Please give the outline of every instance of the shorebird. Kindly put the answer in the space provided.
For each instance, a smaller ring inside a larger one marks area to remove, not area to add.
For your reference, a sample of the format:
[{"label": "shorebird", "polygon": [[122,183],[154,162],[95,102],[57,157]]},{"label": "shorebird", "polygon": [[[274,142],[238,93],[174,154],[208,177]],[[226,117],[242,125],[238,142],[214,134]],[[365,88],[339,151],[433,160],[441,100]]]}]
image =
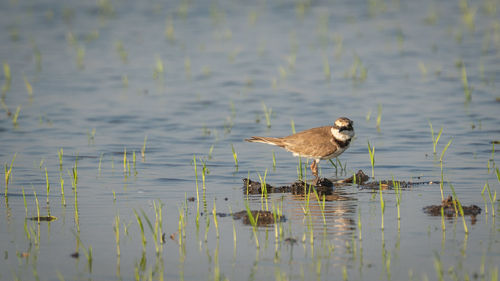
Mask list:
[{"label": "shorebird", "polygon": [[259,142],[279,146],[293,153],[293,155],[313,159],[313,161],[310,167],[313,175],[315,178],[314,183],[318,182],[318,165],[321,160],[331,159],[336,157],[343,153],[349,146],[351,141],[354,136],[353,121],[345,117],[340,117],[335,121],[333,126],[326,126],[313,128],[284,137],[264,137],[254,136],[244,141],[253,142]]}]

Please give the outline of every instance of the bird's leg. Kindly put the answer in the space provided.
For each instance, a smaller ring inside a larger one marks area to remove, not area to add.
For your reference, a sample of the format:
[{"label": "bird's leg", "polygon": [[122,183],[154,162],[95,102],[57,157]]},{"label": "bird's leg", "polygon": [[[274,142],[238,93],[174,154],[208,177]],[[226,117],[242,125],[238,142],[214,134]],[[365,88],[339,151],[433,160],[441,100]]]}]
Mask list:
[{"label": "bird's leg", "polygon": [[316,185],[319,180],[318,173],[318,162],[315,160],[314,160],[311,165],[310,167],[313,175],[315,178],[313,182],[314,185]]}]

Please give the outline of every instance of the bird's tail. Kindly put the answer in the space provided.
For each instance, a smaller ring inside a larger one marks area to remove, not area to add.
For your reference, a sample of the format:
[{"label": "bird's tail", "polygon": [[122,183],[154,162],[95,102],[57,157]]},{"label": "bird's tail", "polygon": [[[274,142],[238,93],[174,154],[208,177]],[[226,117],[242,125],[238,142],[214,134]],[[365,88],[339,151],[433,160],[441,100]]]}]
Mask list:
[{"label": "bird's tail", "polygon": [[247,139],[245,139],[245,141],[250,142],[255,142],[264,143],[268,144],[275,145],[282,147],[284,146],[283,141],[281,138],[269,137],[264,137],[252,136],[251,138]]}]

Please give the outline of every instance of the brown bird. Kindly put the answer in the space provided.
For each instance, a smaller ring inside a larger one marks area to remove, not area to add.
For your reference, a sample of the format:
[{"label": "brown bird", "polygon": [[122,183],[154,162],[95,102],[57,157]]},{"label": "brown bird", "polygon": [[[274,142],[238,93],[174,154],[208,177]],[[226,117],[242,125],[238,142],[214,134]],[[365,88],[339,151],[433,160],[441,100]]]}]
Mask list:
[{"label": "brown bird", "polygon": [[255,136],[244,140],[250,142],[259,142],[279,146],[293,153],[294,156],[299,156],[307,158],[314,159],[310,167],[316,183],[318,179],[318,165],[320,160],[331,159],[336,157],[343,153],[349,146],[351,141],[354,136],[353,121],[345,117],[340,117],[335,121],[333,126],[326,126],[309,129],[286,137],[261,137]]}]

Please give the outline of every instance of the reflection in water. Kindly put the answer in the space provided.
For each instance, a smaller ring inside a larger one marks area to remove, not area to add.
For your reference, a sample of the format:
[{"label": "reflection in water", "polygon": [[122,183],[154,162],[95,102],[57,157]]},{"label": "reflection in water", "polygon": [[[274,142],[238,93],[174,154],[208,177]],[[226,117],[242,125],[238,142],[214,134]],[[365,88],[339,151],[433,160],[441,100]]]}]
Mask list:
[{"label": "reflection in water", "polygon": [[311,223],[314,233],[319,234],[326,235],[331,238],[341,236],[349,239],[356,229],[355,213],[357,206],[357,199],[352,197],[341,189],[335,189],[331,194],[325,195],[324,210],[322,210],[323,202],[319,202],[313,192],[309,197],[309,214],[304,214],[307,207],[307,196],[303,195],[291,195],[285,198],[285,200],[292,199],[287,204],[290,208],[291,215],[289,218],[294,223],[302,223],[306,218]]}]

